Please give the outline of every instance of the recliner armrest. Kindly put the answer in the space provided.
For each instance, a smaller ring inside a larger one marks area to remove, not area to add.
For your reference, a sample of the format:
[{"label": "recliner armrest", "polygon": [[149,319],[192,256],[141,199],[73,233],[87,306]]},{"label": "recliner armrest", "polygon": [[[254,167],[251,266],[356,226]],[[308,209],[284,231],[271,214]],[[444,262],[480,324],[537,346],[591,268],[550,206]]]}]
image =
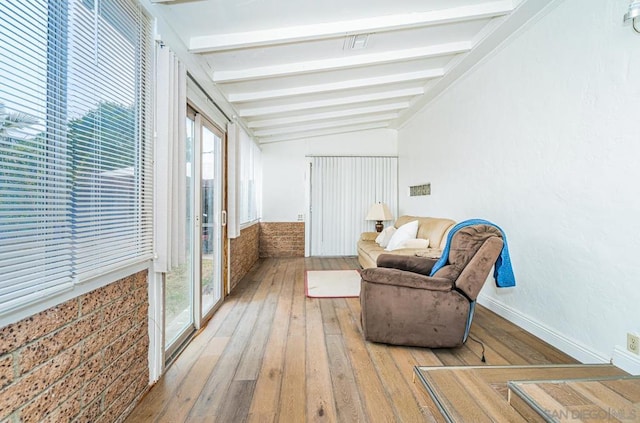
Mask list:
[{"label": "recliner armrest", "polygon": [[377,259],[377,267],[386,268],[390,268],[407,271],[424,275],[429,276],[433,267],[437,260],[423,257],[388,254],[380,254]]},{"label": "recliner armrest", "polygon": [[371,268],[362,270],[361,275],[363,281],[371,283],[433,291],[450,291],[453,287],[453,282],[445,278],[431,277],[416,273],[396,269],[384,268]]}]

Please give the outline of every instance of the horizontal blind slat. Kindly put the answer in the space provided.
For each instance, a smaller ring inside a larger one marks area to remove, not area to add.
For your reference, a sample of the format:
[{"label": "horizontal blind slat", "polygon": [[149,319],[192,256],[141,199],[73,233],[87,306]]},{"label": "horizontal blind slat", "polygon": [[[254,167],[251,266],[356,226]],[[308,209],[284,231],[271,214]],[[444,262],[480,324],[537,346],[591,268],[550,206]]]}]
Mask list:
[{"label": "horizontal blind slat", "polygon": [[[0,164],[0,314],[71,288],[73,283],[150,257],[152,249],[151,216],[151,131],[150,76],[152,51],[151,20],[135,0],[116,0],[99,3],[98,10],[93,10],[94,3],[77,0],[4,0],[0,5]],[[94,20],[96,13],[98,25],[96,30]]]}]

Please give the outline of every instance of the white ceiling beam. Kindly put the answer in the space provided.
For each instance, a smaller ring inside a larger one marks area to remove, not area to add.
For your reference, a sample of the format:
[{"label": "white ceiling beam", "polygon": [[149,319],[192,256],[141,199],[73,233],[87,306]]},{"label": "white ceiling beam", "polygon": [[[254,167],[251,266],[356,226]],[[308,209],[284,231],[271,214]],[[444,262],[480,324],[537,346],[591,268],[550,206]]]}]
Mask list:
[{"label": "white ceiling beam", "polygon": [[292,112],[302,110],[336,106],[357,103],[384,100],[397,98],[410,97],[423,94],[425,90],[421,87],[410,88],[352,96],[342,97],[298,103],[289,103],[285,104],[243,109],[238,107],[239,116],[246,117]]},{"label": "white ceiling beam", "polygon": [[513,1],[507,0],[438,10],[383,16],[346,21],[331,22],[318,24],[235,33],[215,34],[193,37],[189,41],[190,51],[196,53],[212,52],[265,46],[297,42],[315,39],[325,39],[352,35],[362,33],[380,32],[420,27],[499,16],[510,13],[515,7]]},{"label": "white ceiling beam", "polygon": [[388,51],[379,53],[363,54],[310,61],[243,69],[241,70],[214,71],[213,76],[214,82],[221,83],[283,76],[365,66],[434,57],[468,52],[473,46],[472,41],[462,41],[409,49]]},{"label": "white ceiling beam", "polygon": [[308,114],[278,118],[250,121],[248,123],[249,128],[262,128],[286,125],[312,121],[316,121],[368,114],[384,112],[401,110],[409,108],[411,103],[407,101],[379,105],[327,112]]},{"label": "white ceiling beam", "polygon": [[443,68],[437,68],[414,72],[394,74],[376,77],[349,80],[330,83],[303,86],[281,89],[269,90],[241,93],[230,93],[227,97],[229,101],[233,103],[255,101],[293,96],[351,89],[398,83],[436,78],[444,76],[445,72]]},{"label": "white ceiling beam", "polygon": [[268,137],[258,138],[259,144],[263,144],[311,138],[321,136],[343,133],[358,132],[367,130],[384,128],[388,127],[388,123],[384,122],[375,122],[373,123],[363,124],[346,127],[324,129],[279,135]]},{"label": "white ceiling beam", "polygon": [[352,118],[327,121],[294,126],[283,127],[254,131],[255,137],[263,137],[289,133],[301,132],[320,129],[349,126],[357,124],[386,121],[387,123],[392,120],[398,117],[398,113],[389,113],[391,114],[376,115]]}]

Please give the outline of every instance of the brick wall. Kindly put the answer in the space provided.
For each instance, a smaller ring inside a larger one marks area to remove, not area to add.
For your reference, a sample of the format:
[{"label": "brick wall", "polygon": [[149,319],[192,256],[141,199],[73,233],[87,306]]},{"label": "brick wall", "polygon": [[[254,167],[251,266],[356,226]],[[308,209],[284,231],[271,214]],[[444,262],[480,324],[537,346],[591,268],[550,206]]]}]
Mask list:
[{"label": "brick wall", "polygon": [[244,277],[259,259],[259,244],[260,224],[254,224],[242,230],[239,237],[230,240],[230,252],[231,256],[230,271],[230,290],[234,288],[237,283]]},{"label": "brick wall", "polygon": [[260,257],[304,257],[305,239],[305,222],[260,222]]},{"label": "brick wall", "polygon": [[123,420],[148,387],[148,305],[147,272],[143,271],[86,294],[0,329],[0,422],[64,422],[69,421],[92,422],[115,422]]}]

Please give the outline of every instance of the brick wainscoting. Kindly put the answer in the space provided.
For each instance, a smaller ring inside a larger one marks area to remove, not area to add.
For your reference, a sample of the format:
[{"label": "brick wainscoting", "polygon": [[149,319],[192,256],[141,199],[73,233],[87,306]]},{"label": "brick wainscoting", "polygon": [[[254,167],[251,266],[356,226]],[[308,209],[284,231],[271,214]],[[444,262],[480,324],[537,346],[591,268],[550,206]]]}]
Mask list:
[{"label": "brick wainscoting", "polygon": [[230,240],[230,290],[232,290],[235,286],[249,271],[259,259],[259,248],[260,224],[254,224],[242,230],[239,237]]},{"label": "brick wainscoting", "polygon": [[304,257],[305,241],[305,222],[260,222],[260,257]]},{"label": "brick wainscoting", "polygon": [[147,272],[143,271],[49,309],[23,320],[0,329],[0,422],[58,422],[69,421],[96,422],[117,422],[123,420],[146,390],[149,382],[148,365],[148,301]]}]

